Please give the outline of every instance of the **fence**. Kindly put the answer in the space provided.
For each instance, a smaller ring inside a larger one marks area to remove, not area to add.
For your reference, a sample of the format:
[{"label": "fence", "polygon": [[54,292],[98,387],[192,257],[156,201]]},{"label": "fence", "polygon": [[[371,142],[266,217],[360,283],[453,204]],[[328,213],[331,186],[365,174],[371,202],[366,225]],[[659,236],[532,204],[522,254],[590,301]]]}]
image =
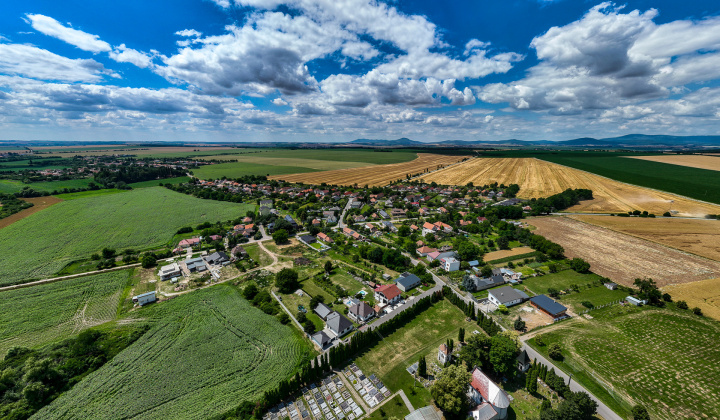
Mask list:
[{"label": "fence", "polygon": [[588,308],[588,309],[578,314],[582,315],[586,314],[593,310],[600,309],[611,306],[619,304],[625,301],[625,299],[621,299],[619,300],[602,305],[598,306],[594,306],[593,308]]}]

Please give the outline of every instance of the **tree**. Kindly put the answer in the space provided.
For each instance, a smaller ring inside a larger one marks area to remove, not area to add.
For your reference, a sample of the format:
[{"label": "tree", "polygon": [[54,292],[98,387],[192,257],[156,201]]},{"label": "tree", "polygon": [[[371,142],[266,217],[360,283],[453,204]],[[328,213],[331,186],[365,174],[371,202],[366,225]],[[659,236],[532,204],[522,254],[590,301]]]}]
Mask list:
[{"label": "tree", "polygon": [[427,364],[426,360],[424,356],[419,357],[418,366],[418,375],[422,377],[427,377]]},{"label": "tree", "polygon": [[570,268],[579,273],[588,273],[590,270],[590,264],[581,258],[573,258],[570,262]]},{"label": "tree", "polygon": [[676,302],[676,307],[679,309],[687,310],[688,308],[688,306],[686,302],[681,300]]},{"label": "tree", "polygon": [[672,302],[672,296],[668,293],[664,293],[662,296],[663,301],[668,302]]},{"label": "tree", "polygon": [[398,231],[398,235],[401,237],[406,237],[410,236],[411,232],[410,228],[406,225],[403,225],[399,227]]},{"label": "tree", "polygon": [[324,269],[326,273],[330,274],[332,272],[333,266],[331,261],[329,259],[324,265]]},{"label": "tree", "polygon": [[101,252],[103,259],[110,259],[115,257],[116,253],[117,252],[113,249],[107,248],[103,248]]},{"label": "tree", "polygon": [[468,366],[472,366],[487,367],[489,364],[489,360],[490,338],[484,334],[473,334],[468,337],[467,342],[460,350],[459,355],[459,359]]},{"label": "tree", "polygon": [[524,321],[518,316],[519,317],[515,320],[514,325],[515,330],[519,331],[523,331],[525,329],[526,325],[525,321]]},{"label": "tree", "polygon": [[156,264],[157,260],[154,254],[150,253],[145,253],[147,254],[144,254],[141,260],[141,266],[144,268],[148,269],[154,267]]},{"label": "tree", "polygon": [[296,314],[296,319],[299,323],[304,324],[307,319],[307,317],[305,313],[303,312],[298,312],[297,316]]},{"label": "tree", "polygon": [[557,343],[553,343],[549,345],[548,350],[548,356],[554,360],[558,360],[562,359],[562,350],[559,344]]},{"label": "tree", "polygon": [[527,391],[532,394],[537,392],[537,384],[538,376],[537,372],[533,369],[529,374],[529,380],[527,384]]},{"label": "tree", "polygon": [[509,249],[509,241],[508,237],[504,236],[500,236],[496,241],[497,244],[499,249]]},{"label": "tree", "polygon": [[509,374],[515,367],[517,352],[517,344],[510,338],[503,335],[497,335],[491,338],[490,343],[489,361],[492,366],[494,371],[499,374]]},{"label": "tree", "polygon": [[480,250],[477,246],[472,243],[468,241],[464,241],[457,247],[457,253],[461,260],[466,261],[470,261],[475,260],[478,255]]},{"label": "tree", "polygon": [[472,375],[467,370],[465,364],[457,366],[451,365],[444,369],[438,376],[430,391],[433,398],[437,406],[444,412],[454,417],[460,417],[466,413],[469,403],[467,393],[467,389]]},{"label": "tree", "polygon": [[298,273],[294,270],[289,268],[285,268],[276,274],[276,286],[280,293],[287,294],[295,292],[300,286],[298,279]]},{"label": "tree", "polygon": [[251,282],[243,289],[243,297],[249,301],[252,301],[255,297],[258,294],[259,290],[256,284]]},{"label": "tree", "polygon": [[553,288],[548,288],[547,293],[548,291],[548,295],[549,295],[552,297],[556,297],[559,295],[559,291],[557,289]]},{"label": "tree", "polygon": [[697,307],[694,307],[692,310],[694,314],[699,316],[703,316],[703,314],[701,308]]},{"label": "tree", "polygon": [[460,328],[458,334],[458,341],[459,343],[463,343],[465,338],[465,330],[464,328]]},{"label": "tree", "polygon": [[319,294],[311,298],[310,303],[310,310],[314,309],[319,303],[323,303],[325,302],[325,298],[323,295],[319,295]]},{"label": "tree", "polygon": [[475,289],[475,284],[473,276],[465,274],[464,276],[461,284],[464,290],[470,292],[474,292],[476,288]]},{"label": "tree", "polygon": [[559,270],[559,265],[553,262],[551,262],[547,264],[550,273],[557,273]]},{"label": "tree", "polygon": [[314,324],[310,319],[306,319],[303,325],[304,332],[308,334],[313,334],[316,330],[316,328]]},{"label": "tree", "polygon": [[632,409],[631,413],[633,417],[633,420],[650,420],[650,417],[645,407],[641,405],[635,405]]},{"label": "tree", "polygon": [[502,304],[501,303],[498,307],[498,311],[504,314],[508,312],[509,311],[506,305]]},{"label": "tree", "polygon": [[481,275],[485,278],[492,276],[492,268],[488,265],[486,265],[482,267],[481,271]]},{"label": "tree", "polygon": [[290,322],[290,318],[287,314],[287,313],[283,311],[278,316],[278,320],[279,320],[281,324],[285,325],[289,323]]},{"label": "tree", "polygon": [[653,279],[649,278],[641,279],[638,278],[634,280],[634,285],[640,289],[638,296],[642,299],[648,300],[649,304],[654,305],[662,305],[661,299],[663,294],[661,293]]},{"label": "tree", "polygon": [[272,237],[276,244],[284,244],[284,243],[288,242],[289,235],[287,231],[284,229],[277,229],[272,235]]},{"label": "tree", "polygon": [[575,405],[578,409],[581,414],[581,420],[591,420],[597,411],[598,404],[585,392],[579,391],[581,392],[571,392],[567,395],[565,397],[568,402]]}]

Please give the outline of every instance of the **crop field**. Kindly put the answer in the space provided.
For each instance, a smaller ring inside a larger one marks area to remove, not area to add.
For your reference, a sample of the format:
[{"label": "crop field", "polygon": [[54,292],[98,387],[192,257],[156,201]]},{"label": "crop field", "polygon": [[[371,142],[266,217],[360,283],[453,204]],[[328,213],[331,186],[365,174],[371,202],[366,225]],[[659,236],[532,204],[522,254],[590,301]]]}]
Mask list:
[{"label": "crop field", "polygon": [[[589,375],[599,382],[628,407],[636,403],[643,404],[648,410],[651,418],[662,420],[720,418],[720,383],[717,379],[720,374],[720,349],[716,343],[720,328],[717,321],[695,316],[691,313],[665,309],[640,309],[633,307],[612,307],[592,312],[594,319],[590,321],[559,324],[557,329],[542,335],[543,341],[547,344],[559,342],[566,360],[560,364],[563,369],[575,373],[575,378]],[[548,347],[540,347],[540,351],[546,354]]]},{"label": "crop field", "polygon": [[95,419],[115,419],[119,416],[130,419],[212,418],[238,406],[241,402],[256,399],[282,379],[288,378],[295,373],[302,361],[313,356],[310,346],[291,326],[284,326],[276,319],[251,306],[234,286],[222,284],[181,296],[167,302],[146,307],[134,312],[133,316],[151,324],[150,331],[98,370],[91,374],[36,415],[38,419],[76,418]]},{"label": "crop field", "polygon": [[220,164],[206,165],[194,170],[193,174],[201,179],[215,179],[224,177],[231,178],[236,178],[248,175],[267,176],[283,175],[288,174],[304,172],[313,172],[317,170],[303,167],[289,166],[277,166],[255,163],[246,162],[242,163],[229,162]]},{"label": "crop field", "polygon": [[144,156],[172,157],[173,156],[182,157],[185,155],[204,155],[243,150],[235,147],[219,146],[197,146],[199,147],[185,146],[155,147],[144,147],[139,145],[129,146],[118,145],[114,147],[71,147],[64,149],[49,149],[43,148],[37,150],[46,153],[42,156],[65,157],[69,158],[75,156],[110,156],[118,154],[122,154]]},{"label": "crop field", "polygon": [[534,252],[533,248],[527,247],[517,247],[509,250],[505,250],[493,251],[488,253],[484,255],[484,261],[492,261],[506,258],[514,256],[526,254]]},{"label": "crop field", "polygon": [[661,155],[657,156],[634,156],[630,158],[656,162],[689,167],[709,170],[720,171],[720,157],[716,156],[700,155]]},{"label": "crop field", "polygon": [[383,165],[379,165],[350,169],[344,169],[306,174],[284,175],[274,176],[270,178],[293,182],[315,184],[326,183],[336,185],[355,185],[384,186],[391,182],[406,179],[406,175],[412,175],[436,170],[440,166],[445,166],[459,162],[468,156],[453,156],[419,153],[418,158],[409,162]]},{"label": "crop field", "polygon": [[[255,158],[270,159],[297,159],[315,161],[344,162],[348,162],[372,164],[387,164],[408,162],[416,158],[416,153],[404,149],[388,151],[377,151],[365,149],[341,148],[337,149],[238,149],[238,154],[226,154],[210,156],[206,156],[205,159],[215,159],[219,160],[230,159],[251,159]],[[276,164],[283,166],[280,161]],[[303,166],[314,167],[306,165],[297,165]]]},{"label": "crop field", "polygon": [[35,278],[50,277],[71,261],[86,258],[106,247],[122,250],[126,248],[145,249],[166,244],[180,227],[199,224],[205,221],[213,222],[232,219],[244,214],[255,206],[198,199],[162,188],[155,187],[129,191],[125,193],[86,197],[61,202],[47,209],[20,220],[0,230],[0,241],[3,245],[3,261],[12,262],[0,265],[0,285],[13,284]]},{"label": "crop field", "polygon": [[635,278],[649,277],[655,280],[660,287],[671,284],[679,284],[720,277],[720,263],[663,246],[659,244],[566,217],[544,217],[531,219],[529,223],[537,227],[537,233],[563,246],[567,257],[580,257],[591,263],[591,271],[627,286],[631,286]]},{"label": "crop field", "polygon": [[720,224],[717,220],[697,219],[662,218],[635,218],[586,215],[569,216],[574,219],[665,245],[676,249],[705,257],[713,260],[720,261]]},{"label": "crop field", "polygon": [[686,284],[672,285],[663,288],[663,292],[671,294],[674,300],[685,300],[690,308],[699,307],[705,315],[720,321],[720,278],[716,278]]},{"label": "crop field", "polygon": [[10,216],[0,219],[0,229],[1,229],[15,222],[31,215],[47,208],[62,201],[63,200],[50,196],[46,196],[44,197],[26,198],[23,200],[34,203],[33,207],[28,208],[21,211]]},{"label": "crop field", "polygon": [[23,188],[28,187],[38,191],[48,191],[46,192],[60,191],[66,188],[86,188],[92,180],[91,178],[84,178],[78,179],[52,181],[48,181],[29,183],[24,183],[20,181],[6,179],[0,180],[0,193],[13,193],[21,191]]},{"label": "crop field", "polygon": [[35,347],[61,339],[85,329],[113,320],[116,315],[121,294],[128,280],[129,273],[125,270],[100,274],[46,284],[4,291],[0,292],[0,355],[4,356],[8,349],[14,346]]},{"label": "crop field", "polygon": [[220,157],[223,158],[238,160],[235,166],[242,166],[248,163],[254,163],[273,166],[295,167],[308,168],[318,170],[332,170],[370,166],[374,164],[363,162],[335,161],[314,159],[266,157],[261,154],[249,154],[247,155],[225,155]]},{"label": "crop field", "polygon": [[569,188],[587,188],[593,191],[594,199],[585,201],[567,210],[569,212],[586,212],[615,213],[635,210],[646,211],[660,215],[671,210],[677,211],[679,215],[702,217],[708,214],[720,214],[720,206],[701,202],[672,194],[627,184],[587,172],[532,158],[478,158],[422,177],[423,181],[451,185],[465,185],[470,182],[481,185],[497,182],[507,185],[515,183],[521,186],[518,196],[522,198],[545,197],[561,192]]}]

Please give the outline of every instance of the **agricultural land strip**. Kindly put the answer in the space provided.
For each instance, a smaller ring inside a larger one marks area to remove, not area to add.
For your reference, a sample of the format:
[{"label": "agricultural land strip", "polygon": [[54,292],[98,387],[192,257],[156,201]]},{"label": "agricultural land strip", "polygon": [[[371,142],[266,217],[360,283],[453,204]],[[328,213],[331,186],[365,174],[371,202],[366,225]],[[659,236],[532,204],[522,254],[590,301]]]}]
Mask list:
[{"label": "agricultural land strip", "polygon": [[686,216],[703,217],[708,214],[720,214],[720,206],[702,202],[664,192],[623,183],[587,172],[532,158],[477,158],[422,177],[425,182],[435,182],[448,185],[465,185],[470,182],[481,185],[497,182],[507,185],[515,183],[520,186],[519,196],[523,198],[544,197],[559,193],[569,188],[587,188],[593,191],[594,199],[584,201],[566,211],[573,212],[592,212],[614,213],[638,210],[659,214],[672,210]]},{"label": "agricultural land strip", "polygon": [[468,156],[450,156],[433,154],[419,153],[417,159],[404,163],[371,166],[367,167],[318,172],[317,173],[274,176],[270,178],[292,182],[312,184],[355,185],[384,186],[394,181],[403,180],[408,176],[435,170],[440,166],[447,166],[458,162]]},{"label": "agricultural land strip", "polygon": [[125,193],[81,198],[61,202],[45,210],[20,220],[0,230],[0,243],[4,243],[3,254],[5,263],[0,268],[0,285],[8,285],[51,276],[73,260],[86,258],[106,247],[122,250],[126,248],[145,249],[166,244],[181,227],[209,221],[228,220],[243,215],[255,206],[199,199],[158,187],[131,190]]},{"label": "agricultural land strip", "polygon": [[63,201],[58,198],[50,196],[45,196],[43,197],[28,198],[22,199],[34,204],[33,207],[28,208],[0,220],[0,229],[4,228],[15,222]]},{"label": "agricultural land strip", "polygon": [[248,175],[263,176],[272,176],[299,173],[315,172],[315,169],[295,166],[278,166],[246,162],[241,163],[231,162],[218,164],[206,165],[194,170],[193,174],[201,179],[215,179],[224,177],[231,178],[237,178]]},{"label": "agricultural land strip", "polygon": [[716,171],[720,171],[720,156],[696,155],[660,155],[658,156],[632,156],[631,158],[661,163],[683,166]]},{"label": "agricultural land strip", "polygon": [[612,279],[627,286],[631,286],[635,278],[651,277],[661,286],[686,283],[713,278],[720,277],[720,263],[642,239],[566,217],[545,217],[529,219],[529,223],[537,227],[537,233],[563,246],[568,257],[580,257],[589,262],[593,272]]},{"label": "agricultural land strip", "polygon": [[665,292],[670,293],[675,300],[685,300],[690,308],[699,307],[705,315],[720,321],[720,278],[716,278],[691,283],[668,286],[662,289]]},{"label": "agricultural land strip", "polygon": [[559,343],[563,350],[564,360],[558,363],[562,368],[575,374],[574,380],[590,377],[604,384],[605,388],[631,404],[641,404],[648,408],[651,418],[660,420],[720,418],[720,382],[716,381],[720,373],[720,348],[715,344],[720,328],[717,321],[696,316],[689,312],[665,309],[641,309],[631,306],[616,306],[592,312],[594,319],[588,322],[571,322],[560,324],[552,331],[542,334],[542,339],[546,346],[537,348],[542,354],[547,355],[547,348],[552,343]]},{"label": "agricultural land strip", "polygon": [[416,158],[417,154],[413,151],[404,149],[388,151],[389,150],[379,151],[364,149],[341,148],[339,149],[297,149],[293,150],[283,149],[242,149],[237,153],[226,153],[207,156],[203,159],[215,159],[219,160],[228,159],[239,159],[255,157],[262,158],[294,159],[313,160],[320,160],[332,162],[360,162],[370,164],[387,164],[409,162]]},{"label": "agricultural land strip", "polygon": [[658,243],[683,251],[702,256],[713,260],[720,261],[720,224],[717,220],[674,218],[661,218],[615,217],[592,215],[572,215],[571,218]]},{"label": "agricultural land strip", "polygon": [[90,375],[37,414],[36,419],[76,418],[115,419],[121,412],[123,418],[142,419],[171,418],[213,418],[234,408],[244,401],[255,401],[264,391],[276,386],[279,380],[288,378],[296,372],[303,360],[314,357],[310,346],[292,326],[282,324],[275,318],[251,306],[234,286],[221,284],[178,297],[159,305],[152,305],[135,312],[133,316],[141,318],[152,326],[146,334],[101,368]]},{"label": "agricultural land strip", "polygon": [[240,166],[249,163],[254,163],[273,166],[298,167],[308,168],[318,170],[332,170],[370,166],[374,165],[374,163],[347,161],[337,161],[303,158],[292,158],[268,157],[261,154],[248,154],[244,155],[233,155],[209,156],[202,159],[233,160],[239,161],[235,165]]},{"label": "agricultural land strip", "polygon": [[110,321],[115,318],[122,292],[128,281],[129,270],[94,275],[48,284],[0,292],[0,354],[4,355],[12,346],[35,347],[65,338],[84,329]]}]

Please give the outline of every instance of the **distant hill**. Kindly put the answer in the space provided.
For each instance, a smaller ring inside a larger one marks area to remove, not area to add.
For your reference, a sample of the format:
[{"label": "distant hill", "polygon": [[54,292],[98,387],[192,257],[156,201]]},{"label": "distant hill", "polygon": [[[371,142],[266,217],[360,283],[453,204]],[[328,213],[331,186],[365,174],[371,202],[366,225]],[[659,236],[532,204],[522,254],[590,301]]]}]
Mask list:
[{"label": "distant hill", "polygon": [[427,144],[422,142],[411,140],[407,138],[402,138],[395,140],[382,140],[360,139],[354,140],[348,143],[348,144],[368,146],[426,146]]}]

